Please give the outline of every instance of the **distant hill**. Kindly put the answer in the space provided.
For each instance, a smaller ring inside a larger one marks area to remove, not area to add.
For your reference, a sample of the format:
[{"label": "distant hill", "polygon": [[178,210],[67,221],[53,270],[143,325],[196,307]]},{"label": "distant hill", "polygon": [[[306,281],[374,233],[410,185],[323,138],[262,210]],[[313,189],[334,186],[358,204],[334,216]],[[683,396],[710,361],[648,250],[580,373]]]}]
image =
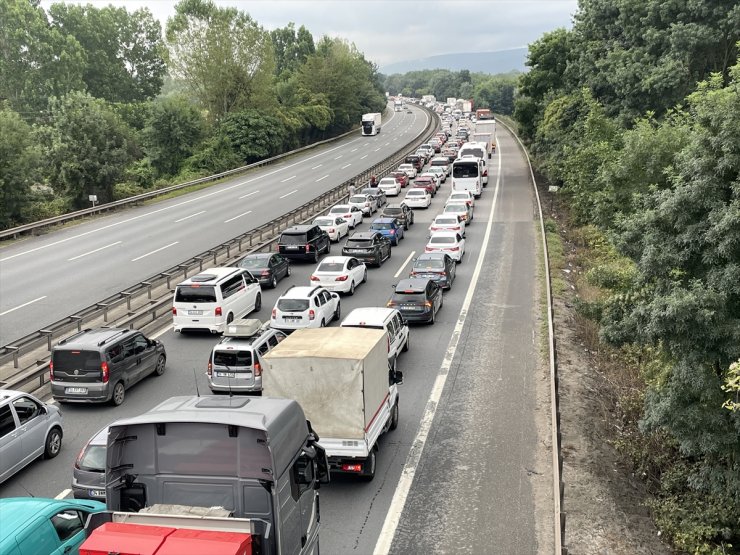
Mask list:
[{"label": "distant hill", "polygon": [[480,72],[492,74],[508,73],[513,70],[525,71],[525,63],[528,50],[526,46],[512,49],[487,52],[461,53],[438,55],[415,60],[409,60],[386,65],[379,68],[380,72],[386,75],[398,73],[402,74],[412,71],[430,69],[444,69],[455,71],[466,69],[472,72]]}]

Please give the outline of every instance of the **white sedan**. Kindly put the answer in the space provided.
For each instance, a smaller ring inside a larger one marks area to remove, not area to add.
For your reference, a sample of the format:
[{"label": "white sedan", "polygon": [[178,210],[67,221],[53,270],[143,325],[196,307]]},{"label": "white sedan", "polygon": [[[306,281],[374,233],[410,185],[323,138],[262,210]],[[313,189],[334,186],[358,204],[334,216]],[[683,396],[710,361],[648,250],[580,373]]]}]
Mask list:
[{"label": "white sedan", "polygon": [[347,222],[350,229],[354,229],[359,224],[363,222],[363,212],[357,207],[346,204],[344,205],[336,205],[329,210],[328,215],[330,216],[343,218]]},{"label": "white sedan", "polygon": [[458,233],[464,237],[466,234],[466,224],[457,214],[440,214],[434,219],[429,228],[430,234],[440,231],[452,231]]},{"label": "white sedan", "polygon": [[415,179],[417,175],[417,171],[415,167],[411,164],[404,163],[398,167],[398,171],[405,172],[409,179]]},{"label": "white sedan", "polygon": [[378,184],[378,188],[384,192],[386,196],[398,196],[401,191],[401,187],[398,181],[393,177],[385,177],[387,178],[382,178]]},{"label": "white sedan", "polygon": [[438,231],[431,235],[425,249],[425,253],[443,253],[447,254],[458,263],[462,261],[465,251],[465,239],[459,233],[450,231]]},{"label": "white sedan", "polygon": [[438,176],[440,183],[445,183],[447,175],[443,167],[439,166],[432,166],[428,168],[426,173],[430,174],[434,174]]},{"label": "white sedan", "polygon": [[351,196],[348,200],[348,204],[356,207],[362,211],[366,215],[370,215],[378,210],[378,201],[374,198],[368,195],[362,194],[358,194]]},{"label": "white sedan", "polygon": [[404,203],[411,208],[428,208],[431,203],[431,194],[426,189],[414,187],[415,188],[408,189],[404,198]]},{"label": "white sedan", "polygon": [[457,202],[455,203],[464,202],[469,206],[473,207],[475,204],[475,198],[473,194],[469,191],[465,190],[466,191],[452,191],[447,199],[446,203]]},{"label": "white sedan", "polygon": [[340,292],[353,295],[356,287],[367,280],[367,269],[365,263],[354,257],[344,256],[327,256],[318,265],[310,277],[311,286],[315,286],[319,285],[330,291]]},{"label": "white sedan", "polygon": [[326,231],[332,241],[337,242],[343,237],[349,235],[349,224],[344,218],[334,215],[330,216],[324,216],[318,217],[313,220],[313,224],[319,226],[322,230]]}]

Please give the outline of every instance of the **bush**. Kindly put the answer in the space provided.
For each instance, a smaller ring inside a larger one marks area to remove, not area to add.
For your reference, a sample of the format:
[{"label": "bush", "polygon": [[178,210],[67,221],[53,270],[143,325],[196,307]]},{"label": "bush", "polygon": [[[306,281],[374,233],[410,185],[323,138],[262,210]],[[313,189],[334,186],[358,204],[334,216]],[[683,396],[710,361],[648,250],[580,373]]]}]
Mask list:
[{"label": "bush", "polygon": [[147,190],[135,183],[127,182],[122,183],[118,183],[113,186],[112,195],[114,201],[129,198],[141,194]]}]

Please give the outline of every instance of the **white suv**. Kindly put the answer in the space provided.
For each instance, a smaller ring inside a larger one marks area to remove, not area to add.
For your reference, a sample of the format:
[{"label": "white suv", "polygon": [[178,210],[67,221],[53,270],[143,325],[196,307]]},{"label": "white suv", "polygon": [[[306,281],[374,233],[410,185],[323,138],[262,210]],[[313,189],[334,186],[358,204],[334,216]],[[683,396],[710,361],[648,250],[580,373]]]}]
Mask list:
[{"label": "white suv", "polygon": [[292,330],[304,328],[312,328],[325,327],[334,319],[339,320],[341,315],[340,299],[338,293],[331,293],[321,286],[292,286],[279,298],[272,311],[270,324],[272,328],[283,330]]}]

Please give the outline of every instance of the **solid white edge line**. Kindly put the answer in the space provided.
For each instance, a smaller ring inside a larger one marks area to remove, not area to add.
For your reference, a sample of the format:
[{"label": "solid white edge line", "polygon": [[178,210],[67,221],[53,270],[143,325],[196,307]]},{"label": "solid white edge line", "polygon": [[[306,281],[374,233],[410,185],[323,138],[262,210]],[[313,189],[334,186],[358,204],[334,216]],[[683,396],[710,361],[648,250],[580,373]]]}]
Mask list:
[{"label": "solid white edge line", "polygon": [[399,269],[394,276],[394,278],[398,278],[401,273],[406,266],[412,258],[416,253],[415,251],[412,251],[402,264]]},{"label": "solid white edge line", "polygon": [[459,341],[461,334],[480,274],[490,238],[500,186],[501,168],[501,148],[497,145],[498,157],[499,161],[496,186],[488,223],[473,275],[439,372],[436,378],[421,420],[419,429],[410,449],[374,550],[374,555],[385,555],[389,553],[393,540],[427,440]]},{"label": "solid white edge line", "polygon": [[250,211],[245,212],[229,219],[225,220],[224,223],[228,223],[241,217],[252,213],[251,209]]},{"label": "solid white edge line", "polygon": [[27,302],[16,307],[7,310],[1,313],[0,312],[0,316],[3,316],[10,313],[14,311],[25,307],[29,305],[44,299],[48,297],[45,295]]},{"label": "solid white edge line", "polygon": [[101,247],[67,259],[67,261],[73,261],[78,259],[111,247],[122,243],[122,241],[118,241],[111,244]]},{"label": "solid white edge line", "polygon": [[205,210],[198,212],[184,217],[174,221],[174,223],[179,223],[183,221],[187,220],[191,218],[202,214],[206,212]]},{"label": "solid white edge line", "polygon": [[131,262],[134,262],[161,251],[165,249],[175,245],[179,243],[179,241],[174,242],[157,249],[145,254],[131,260]]},{"label": "solid white edge line", "polygon": [[279,197],[279,199],[283,199],[297,192],[297,189]]},{"label": "solid white edge line", "polygon": [[55,495],[54,499],[59,500],[66,498],[72,490],[70,489],[66,489],[64,490],[56,496]]}]

